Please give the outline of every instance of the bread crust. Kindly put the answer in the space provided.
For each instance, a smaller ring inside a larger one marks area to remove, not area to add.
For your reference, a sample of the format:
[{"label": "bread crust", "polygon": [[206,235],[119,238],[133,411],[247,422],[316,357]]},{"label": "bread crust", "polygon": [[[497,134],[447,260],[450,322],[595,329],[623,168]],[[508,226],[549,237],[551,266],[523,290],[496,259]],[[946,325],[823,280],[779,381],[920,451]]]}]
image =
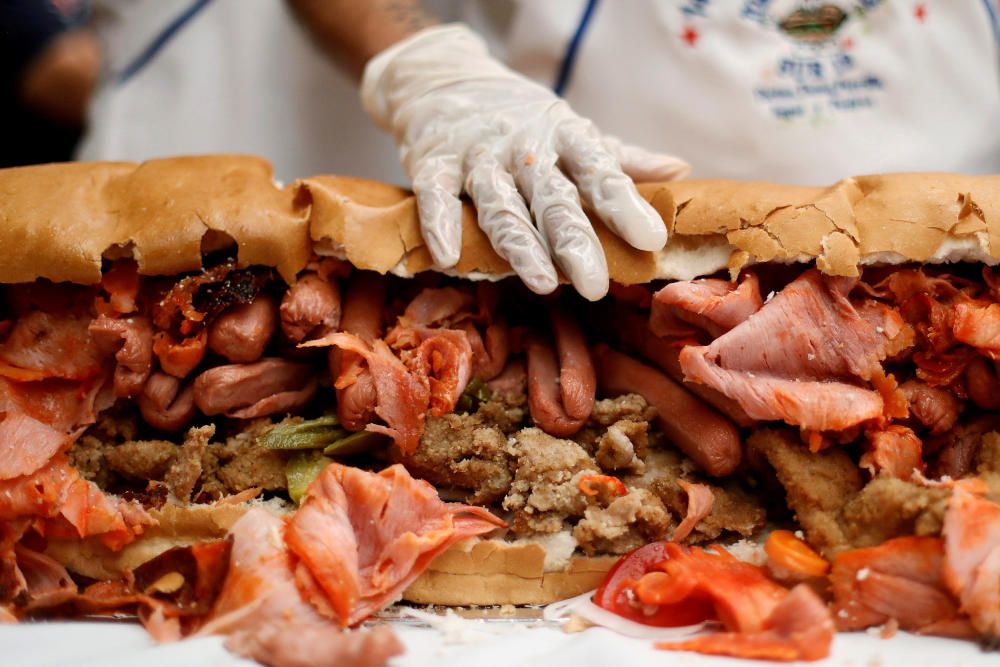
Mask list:
[{"label": "bread crust", "polygon": [[[403,599],[418,604],[458,606],[474,606],[544,604],[575,596],[597,587],[617,558],[612,556],[595,557],[573,556],[562,569],[545,571],[546,549],[537,543],[518,543],[472,538],[455,544],[434,559],[426,570],[404,592]],[[46,552],[74,573],[97,580],[114,580],[171,548],[188,546],[225,537],[229,529],[253,504],[169,505],[149,512],[159,523],[120,551],[111,551],[96,538],[80,540],[49,540]]]},{"label": "bread crust", "polygon": [[38,278],[87,284],[100,282],[103,257],[130,253],[137,260],[141,274],[169,275],[201,268],[203,239],[211,246],[228,237],[237,243],[239,266],[275,266],[286,280],[290,282],[309,259],[308,209],[295,202],[295,190],[278,188],[273,182],[271,165],[264,159],[248,156],[218,155],[161,159],[140,163],[69,163],[0,169],[0,248],[18,248],[18,252],[0,253],[0,283],[30,282]]},{"label": "bread crust", "polygon": [[[144,274],[170,274],[200,268],[202,243],[208,231],[237,241],[240,265],[275,265],[289,283],[305,264],[312,249],[345,258],[359,268],[408,275],[432,269],[431,257],[421,238],[415,200],[409,191],[384,183],[342,176],[313,176],[280,189],[273,181],[271,167],[264,159],[248,156],[218,155],[158,159],[142,163],[76,163],[0,169],[0,246],[22,250],[0,256],[0,283],[27,282],[37,278],[84,283],[99,282],[102,256],[131,251]],[[595,221],[595,228],[606,252],[611,279],[623,284],[640,284],[656,279],[689,279],[727,269],[733,272],[753,262],[814,262],[827,274],[855,276],[862,265],[957,261],[1000,263],[1000,175],[972,176],[954,174],[914,173],[859,176],[825,187],[792,186],[750,181],[698,180],[639,185],[639,191],[661,215],[672,236],[666,248],[656,253],[636,251]],[[463,204],[463,250],[454,274],[472,278],[500,278],[513,273],[477,225],[473,207]]]}]

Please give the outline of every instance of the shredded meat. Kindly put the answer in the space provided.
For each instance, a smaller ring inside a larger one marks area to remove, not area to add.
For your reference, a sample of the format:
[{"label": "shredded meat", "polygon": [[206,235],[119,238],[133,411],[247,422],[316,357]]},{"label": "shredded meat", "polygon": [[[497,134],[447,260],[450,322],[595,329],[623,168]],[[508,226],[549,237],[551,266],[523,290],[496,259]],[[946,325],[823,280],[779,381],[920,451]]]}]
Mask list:
[{"label": "shredded meat", "polygon": [[597,466],[584,449],[574,441],[557,439],[536,428],[527,428],[517,433],[510,448],[511,455],[516,459],[516,471],[510,491],[503,503],[504,509],[514,512],[511,528],[516,533],[552,533],[562,530],[566,521],[583,516],[588,502],[577,486],[582,475],[599,473]]},{"label": "shredded meat", "polygon": [[645,455],[648,442],[648,422],[629,419],[622,419],[609,426],[606,431],[598,440],[595,458],[602,469],[609,471],[618,471],[641,472],[645,466],[643,459]]},{"label": "shredded meat", "polygon": [[646,489],[633,489],[623,496],[614,498],[606,507],[599,504],[593,504],[586,508],[583,519],[574,528],[573,535],[582,550],[589,555],[597,554],[622,554],[637,548],[651,541],[663,539],[668,535],[673,525],[672,517],[658,497]]},{"label": "shredded meat", "polygon": [[849,543],[837,518],[846,500],[857,494],[863,488],[859,469],[843,449],[834,448],[813,454],[790,432],[762,429],[751,435],[747,442],[748,449],[764,458],[773,469],[786,494],[788,507],[793,511],[810,544],[829,556],[843,550]]},{"label": "shredded meat", "polygon": [[477,413],[485,422],[494,426],[506,434],[512,433],[519,429],[524,423],[526,415],[525,406],[526,398],[522,395],[518,397],[506,396],[502,397],[496,397],[480,404]]},{"label": "shredded meat", "polygon": [[941,487],[930,487],[886,476],[876,477],[863,488],[857,467],[842,449],[832,449],[819,453],[810,453],[791,433],[763,430],[750,437],[748,446],[764,457],[776,474],[787,495],[788,506],[793,510],[810,543],[828,557],[833,557],[845,550],[876,545],[893,538],[908,535],[935,535],[940,534],[948,491]]},{"label": "shredded meat", "polygon": [[426,480],[441,488],[467,491],[466,502],[481,504],[498,502],[506,495],[512,480],[507,451],[507,436],[501,430],[485,421],[479,414],[449,414],[428,419],[423,435],[415,451],[405,455],[397,448],[393,448],[393,461],[403,463],[409,472],[415,476]]},{"label": "shredded meat", "polygon": [[881,476],[872,480],[856,495],[848,500],[841,511],[839,519],[848,543],[854,548],[875,546],[893,538],[905,535],[940,535],[946,503],[949,493],[945,488],[930,488],[887,476]]},{"label": "shredded meat", "polygon": [[184,503],[190,502],[193,493],[202,475],[203,469],[202,462],[207,453],[209,442],[215,434],[215,426],[209,425],[190,429],[171,466],[163,478],[170,492],[179,502]]},{"label": "shredded meat", "polygon": [[[766,513],[758,498],[743,489],[736,480],[726,480],[720,484],[717,479],[714,484],[707,484],[713,493],[714,499],[711,513],[696,524],[692,532],[683,542],[689,544],[708,542],[728,534],[750,537],[765,524]],[[705,480],[696,475],[694,463],[673,449],[654,449],[645,457],[646,469],[644,474],[625,478],[626,485],[650,489],[679,521],[687,514],[687,497],[677,480],[706,484]]]},{"label": "shredded meat", "polygon": [[104,458],[110,469],[128,478],[140,480],[161,480],[166,474],[177,455],[177,445],[168,441],[160,440],[143,440],[139,441],[130,441],[107,449],[104,454]]},{"label": "shredded meat", "polygon": [[239,433],[222,442],[210,442],[215,434],[215,426],[209,425],[189,429],[180,445],[164,440],[136,440],[134,431],[125,420],[106,419],[76,441],[69,453],[70,460],[80,466],[81,474],[107,490],[123,482],[145,482],[158,485],[179,502],[214,500],[252,488],[268,490],[283,490],[286,486],[283,455],[257,445],[257,437],[272,424],[270,420],[262,419],[251,422]]},{"label": "shredded meat", "polygon": [[623,419],[629,419],[648,422],[655,418],[655,411],[640,394],[625,394],[612,398],[599,400],[595,402],[591,418],[595,422],[603,426],[608,426]]},{"label": "shredded meat", "polygon": [[649,423],[656,417],[656,411],[640,394],[623,394],[613,398],[603,399],[595,401],[594,409],[590,419],[578,433],[574,435],[573,439],[583,446],[588,452],[595,452],[599,445],[599,441],[606,432],[606,428],[622,420],[626,420]]}]

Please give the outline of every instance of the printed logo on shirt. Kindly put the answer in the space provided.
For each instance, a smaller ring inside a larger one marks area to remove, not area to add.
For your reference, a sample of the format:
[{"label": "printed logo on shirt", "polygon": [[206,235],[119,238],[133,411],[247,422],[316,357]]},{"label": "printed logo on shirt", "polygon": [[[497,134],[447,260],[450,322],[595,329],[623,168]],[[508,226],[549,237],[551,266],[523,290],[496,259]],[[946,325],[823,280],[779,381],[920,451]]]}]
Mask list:
[{"label": "printed logo on shirt", "polygon": [[798,0],[793,3],[776,0],[745,0],[741,16],[767,29],[773,29],[789,39],[788,51],[780,56],[775,64],[762,72],[753,92],[755,99],[768,107],[774,116],[786,121],[806,120],[820,125],[837,114],[876,109],[886,84],[878,74],[862,66],[853,54],[860,31],[848,29],[853,25],[862,22],[882,4],[882,0],[858,0],[854,2],[841,2]]},{"label": "printed logo on shirt", "polygon": [[[852,29],[862,24],[882,5],[884,0],[741,0],[739,18],[765,30],[773,31],[785,38],[786,46],[775,61],[763,68],[752,88],[753,99],[767,107],[774,116],[785,121],[806,121],[821,124],[842,113],[852,113],[877,108],[886,83],[876,72],[859,63],[854,54],[858,40],[863,38],[863,30]],[[690,47],[697,47],[704,27],[700,22],[711,18],[717,4],[722,12],[725,4],[710,0],[682,0],[680,10],[685,19],[685,28],[680,36]]]}]

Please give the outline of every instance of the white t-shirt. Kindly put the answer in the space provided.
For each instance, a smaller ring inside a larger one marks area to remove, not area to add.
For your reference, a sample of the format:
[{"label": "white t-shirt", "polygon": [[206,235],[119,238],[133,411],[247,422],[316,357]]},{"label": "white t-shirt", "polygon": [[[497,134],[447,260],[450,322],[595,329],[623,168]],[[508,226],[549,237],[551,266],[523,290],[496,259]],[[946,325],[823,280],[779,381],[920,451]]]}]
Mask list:
[{"label": "white t-shirt", "polygon": [[[603,130],[631,142],[680,155],[695,165],[695,176],[757,178],[788,182],[827,183],[850,174],[899,170],[1000,172],[1000,46],[995,0],[566,0],[465,3],[436,1],[447,18],[464,18],[486,34],[511,66],[549,86],[557,85],[578,112],[593,119]],[[109,48],[108,70],[92,107],[92,127],[79,153],[82,159],[139,159],[170,154],[225,151],[258,153],[272,159],[282,180],[319,172],[349,173],[405,183],[391,140],[371,125],[360,108],[354,84],[331,65],[280,0],[105,0],[99,26]]]}]

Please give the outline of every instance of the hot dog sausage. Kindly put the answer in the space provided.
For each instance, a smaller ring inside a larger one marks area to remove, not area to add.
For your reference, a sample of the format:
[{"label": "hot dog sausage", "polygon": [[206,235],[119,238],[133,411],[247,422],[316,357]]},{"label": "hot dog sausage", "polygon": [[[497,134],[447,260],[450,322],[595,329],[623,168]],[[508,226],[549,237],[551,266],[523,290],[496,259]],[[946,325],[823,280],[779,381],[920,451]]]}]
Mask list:
[{"label": "hot dog sausage", "polygon": [[194,415],[196,411],[192,386],[181,388],[181,380],[162,372],[155,372],[148,378],[137,401],[144,420],[153,427],[167,431],[176,431],[187,425]]},{"label": "hot dog sausage", "polygon": [[269,296],[261,295],[249,304],[242,304],[231,308],[217,318],[209,329],[208,346],[212,351],[235,363],[249,363],[258,360],[263,354],[275,330],[277,322],[277,310],[274,300]]},{"label": "hot dog sausage", "polygon": [[[367,424],[379,421],[375,411],[377,396],[373,380],[362,357],[352,352],[343,352],[334,346],[329,353],[330,366],[334,379],[354,377],[352,383],[337,390],[337,413],[342,424],[349,430],[363,430]],[[357,335],[370,343],[382,334],[382,313],[385,306],[387,290],[387,280],[379,274],[360,272],[352,277],[344,296],[340,330]]]},{"label": "hot dog sausage", "polygon": [[709,475],[720,476],[731,474],[741,462],[742,448],[739,433],[734,424],[658,370],[603,345],[594,347],[594,358],[601,392],[610,395],[638,392],[658,411],[657,424],[674,443]]}]

